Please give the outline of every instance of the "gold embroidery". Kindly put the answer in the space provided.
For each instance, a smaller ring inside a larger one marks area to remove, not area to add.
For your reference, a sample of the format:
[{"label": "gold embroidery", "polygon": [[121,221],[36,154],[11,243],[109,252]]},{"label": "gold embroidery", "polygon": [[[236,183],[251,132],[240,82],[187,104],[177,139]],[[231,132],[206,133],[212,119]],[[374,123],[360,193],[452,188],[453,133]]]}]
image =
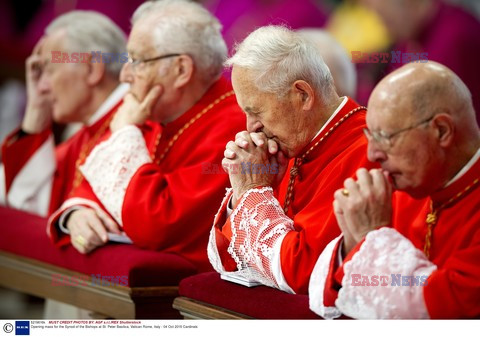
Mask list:
[{"label": "gold embroidery", "polygon": [[439,213],[443,209],[457,201],[463,196],[480,181],[478,177],[462,191],[458,193],[454,196],[444,203],[435,208],[432,200],[430,206],[430,211],[427,215],[426,219],[427,229],[424,246],[424,253],[429,259],[430,255],[430,251],[432,243],[433,231],[436,224],[437,224]]},{"label": "gold embroidery", "polygon": [[168,143],[166,147],[157,159],[155,161],[157,149],[161,138],[161,133],[158,134],[155,144],[153,152],[151,154],[151,159],[155,164],[159,165],[168,153],[171,148],[182,134],[192,125],[199,119],[214,107],[222,101],[227,98],[233,95],[234,91],[232,90],[218,97],[215,101],[211,103],[181,127]]}]

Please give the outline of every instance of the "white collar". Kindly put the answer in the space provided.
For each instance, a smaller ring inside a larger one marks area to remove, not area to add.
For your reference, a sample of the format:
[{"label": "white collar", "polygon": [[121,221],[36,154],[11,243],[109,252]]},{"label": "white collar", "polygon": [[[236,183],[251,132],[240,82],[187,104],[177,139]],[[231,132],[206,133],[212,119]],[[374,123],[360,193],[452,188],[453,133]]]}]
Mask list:
[{"label": "white collar", "polygon": [[342,109],[345,105],[348,100],[348,98],[347,96],[343,96],[343,100],[340,104],[327,121],[313,138],[312,141],[319,135],[334,118]]},{"label": "white collar", "polygon": [[479,160],[480,156],[480,147],[475,154],[463,168],[456,174],[454,178],[449,181],[445,186],[446,187],[450,185],[454,182],[458,180],[462,176]]},{"label": "white collar", "polygon": [[129,88],[129,83],[123,83],[118,85],[115,89],[100,106],[88,120],[86,124],[88,126],[90,126],[97,122],[100,119],[118,103],[124,96],[128,92]]}]

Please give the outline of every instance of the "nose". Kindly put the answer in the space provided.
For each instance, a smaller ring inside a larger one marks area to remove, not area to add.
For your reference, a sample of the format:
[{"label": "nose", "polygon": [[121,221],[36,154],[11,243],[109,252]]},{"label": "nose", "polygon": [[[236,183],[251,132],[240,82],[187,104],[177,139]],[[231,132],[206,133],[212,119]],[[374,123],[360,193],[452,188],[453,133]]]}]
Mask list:
[{"label": "nose", "polygon": [[367,152],[367,156],[370,162],[378,162],[380,163],[383,162],[387,159],[387,153],[378,146],[375,141],[370,141],[369,139],[368,143]]},{"label": "nose", "polygon": [[258,132],[262,130],[263,126],[261,122],[254,118],[250,117],[247,114],[247,131],[250,132]]},{"label": "nose", "polygon": [[126,83],[132,83],[134,78],[132,66],[131,64],[127,62],[128,63],[124,63],[120,73],[120,81]]}]

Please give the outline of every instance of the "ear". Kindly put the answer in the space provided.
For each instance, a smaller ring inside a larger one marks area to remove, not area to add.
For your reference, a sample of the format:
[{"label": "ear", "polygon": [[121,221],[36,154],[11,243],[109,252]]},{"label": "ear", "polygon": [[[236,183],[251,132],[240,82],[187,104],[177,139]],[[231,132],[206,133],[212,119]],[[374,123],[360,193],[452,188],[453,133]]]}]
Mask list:
[{"label": "ear", "polygon": [[292,87],[292,91],[295,99],[299,102],[303,110],[307,111],[308,110],[312,110],[315,98],[314,91],[310,84],[302,80],[298,80],[293,83]]},{"label": "ear", "polygon": [[87,78],[87,83],[91,86],[95,86],[99,84],[101,82],[105,75],[106,70],[105,63],[101,62],[97,62],[99,61],[91,58],[87,64],[88,69]]},{"label": "ear", "polygon": [[436,115],[432,121],[436,132],[436,136],[438,137],[439,143],[442,147],[448,147],[453,143],[455,134],[455,124],[452,118],[449,114],[441,113]]},{"label": "ear", "polygon": [[179,88],[183,87],[191,81],[195,68],[193,60],[189,55],[182,54],[174,61],[176,62],[174,67],[175,75],[174,87]]}]

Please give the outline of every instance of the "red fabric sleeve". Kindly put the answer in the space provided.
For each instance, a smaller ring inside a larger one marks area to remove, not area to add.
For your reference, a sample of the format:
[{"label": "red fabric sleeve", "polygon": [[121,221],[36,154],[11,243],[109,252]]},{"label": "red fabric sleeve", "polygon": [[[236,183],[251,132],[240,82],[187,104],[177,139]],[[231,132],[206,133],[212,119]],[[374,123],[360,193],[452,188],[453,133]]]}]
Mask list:
[{"label": "red fabric sleeve", "polygon": [[50,128],[38,134],[24,134],[20,137],[21,130],[17,129],[7,137],[2,146],[2,159],[4,164],[6,184],[6,192],[8,192],[15,177],[34,154],[44,143],[49,137],[52,134]]},{"label": "red fabric sleeve", "polygon": [[[244,125],[244,117],[237,106],[229,103],[225,107],[206,119],[197,122],[176,142],[160,165],[153,163],[142,165],[133,176],[127,187],[122,210],[122,219],[125,232],[136,244],[144,248],[180,254],[191,261],[201,270],[212,270],[207,255],[207,245],[214,218],[228,185],[228,175],[222,170],[209,172],[205,172],[205,162],[220,168],[225,145]],[[215,125],[215,130],[211,131],[211,125]],[[230,118],[224,118],[226,113]]]},{"label": "red fabric sleeve", "polygon": [[[342,265],[338,267],[339,268],[334,271],[334,275],[335,283],[340,287],[342,286],[341,285],[344,275],[343,265],[347,262],[351,260],[353,257],[359,250],[363,243],[364,243],[365,239],[362,239],[347,255],[342,261]],[[338,251],[335,251],[336,257],[338,262]]]},{"label": "red fabric sleeve", "polygon": [[[223,196],[228,177],[226,174],[216,174],[206,177],[201,175],[201,161],[191,165],[180,167],[176,170],[168,173],[163,173],[159,166],[154,164],[144,164],[133,176],[127,188],[122,211],[122,216],[124,228],[129,237],[138,245],[145,248],[170,252],[180,252],[193,262],[203,262],[204,270],[212,268],[207,263],[206,250],[209,230],[213,222],[213,216]],[[214,159],[210,153],[214,152],[205,147],[203,155],[197,154],[199,158]]]},{"label": "red fabric sleeve", "polygon": [[324,305],[330,307],[335,306],[335,301],[338,295],[338,292],[341,286],[341,281],[339,284],[334,277],[337,271],[338,267],[338,261],[339,259],[338,254],[339,248],[343,241],[343,239],[338,241],[333,251],[332,257],[329,266],[329,272],[326,279],[325,283],[324,294]]},{"label": "red fabric sleeve", "polygon": [[220,210],[218,214],[215,219],[215,225],[214,223],[215,230],[216,246],[223,266],[226,271],[235,271],[237,268],[236,263],[228,252],[228,247],[230,243],[231,239],[231,227],[230,218],[226,216],[228,204],[230,200],[227,200]]},{"label": "red fabric sleeve", "polygon": [[230,243],[230,238],[227,238],[220,230],[216,228],[216,244],[219,255],[223,266],[226,271],[232,272],[237,270],[237,266],[234,260],[230,254],[228,252],[228,247]]},{"label": "red fabric sleeve", "polygon": [[[227,203],[226,207],[220,211],[220,215],[219,220],[220,219],[224,218],[225,222],[221,227],[216,224],[221,230],[221,232],[225,238],[229,241],[231,240],[232,233],[231,228],[231,224],[229,216],[227,219],[226,214],[226,213],[228,205],[228,203]],[[233,211],[236,209],[239,204],[242,198],[241,196],[239,200],[237,200],[236,205],[234,205]],[[254,188],[261,188],[266,186],[257,186]],[[230,201],[231,200],[227,201],[230,202]]]},{"label": "red fabric sleeve", "polygon": [[[354,176],[356,169],[362,167],[369,169],[372,165],[365,156],[366,148],[362,143],[361,146],[352,146],[354,149],[351,155],[347,157],[345,162],[339,161],[328,169],[322,171],[322,180],[319,184],[315,195],[310,195],[307,206],[293,217],[294,224],[296,231],[289,232],[283,240],[281,250],[281,263],[283,275],[291,288],[297,293],[304,294],[308,293],[308,285],[311,274],[318,257],[326,246],[336,237],[341,234],[338,226],[332,205],[334,191],[343,186],[343,181],[348,177]],[[312,182],[311,185],[315,186],[318,182]]]},{"label": "red fabric sleeve", "polygon": [[[458,318],[480,318],[480,266],[479,262],[480,254],[480,230],[478,230],[480,222],[480,216],[477,208],[476,215],[470,214],[476,221],[477,230],[475,234],[471,236],[471,241],[468,247],[457,251],[449,256],[445,263],[432,273],[427,280],[424,292],[424,298],[430,317],[435,319]],[[448,247],[446,243],[443,247]],[[474,219],[471,223],[475,223]],[[449,251],[452,249],[445,249]]]},{"label": "red fabric sleeve", "polygon": [[[228,200],[224,208],[220,210],[219,216],[217,218],[217,223],[215,224],[216,230],[216,243],[218,252],[223,265],[226,271],[237,271],[237,266],[234,260],[227,250],[231,240],[232,234],[230,217],[226,217],[227,210],[228,204],[231,200]],[[237,207],[240,202],[241,197],[237,202],[233,210]],[[260,188],[264,186],[256,186],[256,188]]]}]

